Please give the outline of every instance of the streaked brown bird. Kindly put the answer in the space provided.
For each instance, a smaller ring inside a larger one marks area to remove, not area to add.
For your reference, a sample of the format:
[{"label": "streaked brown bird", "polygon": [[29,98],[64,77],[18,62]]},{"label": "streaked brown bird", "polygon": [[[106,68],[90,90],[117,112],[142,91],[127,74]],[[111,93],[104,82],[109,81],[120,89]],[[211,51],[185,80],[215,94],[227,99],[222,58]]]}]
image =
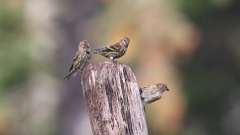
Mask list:
[{"label": "streaked brown bird", "polygon": [[69,74],[64,77],[64,79],[70,79],[70,77],[79,71],[81,74],[81,72],[85,66],[88,62],[91,57],[92,54],[91,51],[89,42],[86,40],[84,40],[80,42],[78,46],[78,49],[74,57],[73,56],[73,60],[72,64],[69,69]]},{"label": "streaked brown bird", "polygon": [[121,57],[126,53],[130,40],[128,37],[125,37],[123,38],[118,42],[112,45],[107,46],[103,48],[95,49],[93,51],[94,54],[98,54],[110,59],[113,61],[116,61],[114,60]]}]

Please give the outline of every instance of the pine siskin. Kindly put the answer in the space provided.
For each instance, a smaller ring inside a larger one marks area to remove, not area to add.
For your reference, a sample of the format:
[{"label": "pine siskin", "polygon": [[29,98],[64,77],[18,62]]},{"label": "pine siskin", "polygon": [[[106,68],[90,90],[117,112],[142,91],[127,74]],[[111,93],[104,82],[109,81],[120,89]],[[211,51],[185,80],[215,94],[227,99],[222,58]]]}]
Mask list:
[{"label": "pine siskin", "polygon": [[127,50],[130,40],[128,37],[125,37],[118,42],[112,45],[104,47],[105,48],[94,49],[93,52],[94,54],[98,54],[108,58],[114,61],[115,59],[119,58],[125,54]]},{"label": "pine siskin", "polygon": [[92,53],[91,55],[90,43],[89,45],[88,41],[84,40],[80,42],[78,46],[78,49],[74,57],[73,58],[73,62],[69,70],[69,74],[64,77],[64,79],[70,79],[71,76],[78,71],[80,71],[81,72],[85,66],[88,62],[88,61],[91,57]]}]

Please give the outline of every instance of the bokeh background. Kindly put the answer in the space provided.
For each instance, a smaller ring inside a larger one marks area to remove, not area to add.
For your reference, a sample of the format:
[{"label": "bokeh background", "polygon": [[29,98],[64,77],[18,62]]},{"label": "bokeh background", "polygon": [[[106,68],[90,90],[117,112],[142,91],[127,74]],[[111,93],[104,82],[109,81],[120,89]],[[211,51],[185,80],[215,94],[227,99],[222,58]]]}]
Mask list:
[{"label": "bokeh background", "polygon": [[[67,81],[62,78],[67,72],[78,44],[80,40],[87,39],[93,47],[98,47],[118,41],[122,36],[130,36],[131,42],[127,54],[118,61],[130,65],[135,73],[140,86],[161,82],[167,84],[171,91],[164,94],[161,100],[146,107],[146,114],[150,135],[240,135],[240,129],[240,7],[240,0],[234,0],[123,0],[119,1],[115,0],[0,0],[0,135],[92,135],[85,102],[80,86],[79,76]],[[106,59],[95,55],[91,63],[106,61]]]}]

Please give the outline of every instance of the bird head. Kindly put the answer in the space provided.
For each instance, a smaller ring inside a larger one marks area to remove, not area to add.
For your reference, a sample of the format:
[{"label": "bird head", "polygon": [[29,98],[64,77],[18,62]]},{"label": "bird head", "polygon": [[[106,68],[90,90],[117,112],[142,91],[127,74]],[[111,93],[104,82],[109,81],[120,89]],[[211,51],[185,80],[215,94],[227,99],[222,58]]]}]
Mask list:
[{"label": "bird head", "polygon": [[89,49],[90,47],[90,45],[88,41],[86,40],[84,40],[80,42],[78,48],[81,49]]},{"label": "bird head", "polygon": [[125,38],[121,39],[121,41],[126,48],[128,47],[130,40],[128,37],[123,37]]},{"label": "bird head", "polygon": [[155,85],[162,90],[170,91],[169,90],[169,88],[167,87],[168,86],[162,83],[160,83]]}]

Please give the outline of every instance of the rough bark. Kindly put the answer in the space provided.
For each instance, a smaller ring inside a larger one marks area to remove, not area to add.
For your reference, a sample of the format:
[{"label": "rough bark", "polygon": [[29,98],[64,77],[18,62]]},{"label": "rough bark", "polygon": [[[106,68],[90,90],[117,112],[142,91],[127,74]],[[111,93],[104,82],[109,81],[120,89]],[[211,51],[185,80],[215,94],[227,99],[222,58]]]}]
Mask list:
[{"label": "rough bark", "polygon": [[138,84],[137,83],[136,78],[130,67],[121,64],[113,63],[106,63],[94,64],[90,64],[86,66],[81,76],[81,83],[88,106],[90,119],[92,128],[94,135],[146,135],[148,134],[144,111],[142,103]]}]

